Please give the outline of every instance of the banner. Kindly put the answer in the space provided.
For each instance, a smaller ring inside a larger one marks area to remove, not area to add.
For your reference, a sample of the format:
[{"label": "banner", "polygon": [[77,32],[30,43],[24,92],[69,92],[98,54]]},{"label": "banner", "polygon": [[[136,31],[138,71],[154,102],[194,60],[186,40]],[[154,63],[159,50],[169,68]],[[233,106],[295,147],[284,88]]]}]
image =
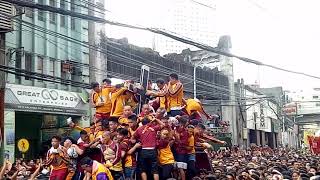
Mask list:
[{"label": "banner", "polygon": [[5,100],[5,105],[6,109],[23,111],[28,112],[38,112],[62,114],[75,115],[85,115],[88,108],[87,99],[83,94],[53,89],[35,87],[31,86],[27,86],[11,84],[6,85]]},{"label": "banner", "polygon": [[5,121],[4,128],[4,157],[5,159],[9,159],[10,162],[14,162],[15,158],[14,159],[15,153],[14,155],[15,151],[15,112],[13,111],[5,111],[4,114],[4,123]]}]

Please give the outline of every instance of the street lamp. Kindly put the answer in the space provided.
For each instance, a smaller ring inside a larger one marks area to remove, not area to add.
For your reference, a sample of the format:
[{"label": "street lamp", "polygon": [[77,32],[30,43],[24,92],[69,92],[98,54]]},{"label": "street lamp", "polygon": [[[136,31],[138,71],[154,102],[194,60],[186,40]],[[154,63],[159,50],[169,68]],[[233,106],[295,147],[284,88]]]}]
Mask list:
[{"label": "street lamp", "polygon": [[[209,58],[211,56],[206,56],[202,57],[200,61],[198,62],[200,63],[196,63],[195,61],[194,66],[194,71],[193,75],[194,79],[194,85],[193,83],[194,87],[194,97],[195,99],[197,94],[196,89],[197,89],[196,80],[196,70],[198,66],[200,66],[205,58]],[[207,64],[212,63],[219,62],[219,60],[214,60],[207,62]]]}]

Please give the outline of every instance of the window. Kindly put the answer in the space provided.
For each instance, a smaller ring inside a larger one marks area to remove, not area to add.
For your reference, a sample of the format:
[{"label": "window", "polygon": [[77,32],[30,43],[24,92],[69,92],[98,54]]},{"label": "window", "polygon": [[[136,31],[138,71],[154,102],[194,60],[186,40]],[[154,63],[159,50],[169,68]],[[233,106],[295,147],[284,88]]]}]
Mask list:
[{"label": "window", "polygon": [[313,96],[313,99],[318,99],[320,97],[318,96]]},{"label": "window", "polygon": [[71,17],[71,29],[74,30],[75,30],[76,23],[76,19],[73,17]]},{"label": "window", "polygon": [[39,56],[38,55],[37,67],[37,71],[38,73],[42,73],[43,75],[43,57]]},{"label": "window", "polygon": [[71,5],[70,9],[71,11],[75,11],[75,0],[71,0],[70,6]]},{"label": "window", "polygon": [[68,62],[62,62],[61,65],[61,78],[66,79],[68,79],[68,73],[70,73],[71,69],[71,64]]},{"label": "window", "polygon": [[[38,20],[40,21],[44,21],[45,19],[45,12],[41,10],[38,10]],[[44,0],[38,0],[38,4],[44,5]]]},{"label": "window", "polygon": [[33,18],[33,9],[25,7],[25,16],[31,18]]},{"label": "window", "polygon": [[[29,72],[33,71],[32,70],[32,55],[29,53],[25,53],[25,71],[26,69],[27,73],[27,75],[30,75],[30,73],[28,73]],[[30,80],[31,78],[26,76],[25,79],[26,80]]]},{"label": "window", "polygon": [[49,17],[50,15],[50,23],[55,24],[56,24],[56,14],[51,12],[50,11]]},{"label": "window", "polygon": [[60,25],[61,27],[65,27],[66,25],[66,16],[60,14]]},{"label": "window", "polygon": [[52,76],[55,76],[55,59],[51,58],[50,57],[49,64],[49,73],[48,74]]},{"label": "window", "polygon": [[[49,16],[50,20],[50,24],[51,23],[55,24],[56,22],[56,15],[57,17],[56,13],[50,12],[49,14],[50,18]],[[55,0],[49,0],[49,5],[53,7],[56,7],[56,3]]]},{"label": "window", "polygon": [[[16,52],[15,67],[15,68],[20,69],[21,69],[21,63],[22,65],[21,60],[21,51],[17,51],[19,52]],[[22,76],[16,75],[15,77],[18,81],[18,83],[20,83],[21,77]]]},{"label": "window", "polygon": [[60,8],[62,9],[66,9],[65,2],[62,0],[60,0]]},{"label": "window", "polygon": [[319,107],[320,105],[320,103],[316,103],[316,107]]},{"label": "window", "polygon": [[44,21],[45,19],[45,12],[41,10],[38,10],[38,20],[40,21]]}]

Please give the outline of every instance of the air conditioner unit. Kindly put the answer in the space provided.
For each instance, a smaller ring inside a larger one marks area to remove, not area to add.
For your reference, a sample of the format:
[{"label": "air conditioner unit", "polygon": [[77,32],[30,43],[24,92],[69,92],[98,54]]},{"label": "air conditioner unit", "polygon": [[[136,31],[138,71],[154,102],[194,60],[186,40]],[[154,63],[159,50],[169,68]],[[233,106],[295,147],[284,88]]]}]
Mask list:
[{"label": "air conditioner unit", "polygon": [[12,15],[13,17],[15,13],[13,5],[10,3],[0,0],[0,32],[8,32],[13,30],[13,28]]}]

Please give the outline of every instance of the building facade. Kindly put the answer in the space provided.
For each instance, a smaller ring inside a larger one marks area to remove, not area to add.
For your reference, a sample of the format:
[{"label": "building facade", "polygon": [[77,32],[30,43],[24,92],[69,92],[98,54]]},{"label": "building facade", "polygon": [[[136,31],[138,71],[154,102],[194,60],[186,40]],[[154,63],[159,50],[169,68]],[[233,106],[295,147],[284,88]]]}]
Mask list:
[{"label": "building facade", "polygon": [[[28,140],[31,147],[39,147],[31,149],[25,153],[25,157],[32,158],[41,155],[46,150],[45,146],[50,146],[50,137],[53,135],[71,134],[73,133],[66,123],[66,120],[69,116],[83,124],[89,124],[87,117],[89,107],[87,103],[88,95],[84,88],[89,82],[89,51],[88,47],[82,44],[88,42],[88,22],[80,19],[55,13],[33,9],[25,8],[23,14],[13,19],[14,27],[14,31],[6,34],[6,45],[8,66],[15,68],[20,71],[24,71],[26,77],[19,74],[7,74],[7,81],[5,99],[5,156],[12,160],[15,157],[21,157],[22,155],[16,146],[18,140],[24,138]],[[51,6],[86,14],[88,13],[85,2],[76,0],[67,1],[59,0],[36,0],[35,3]]]},{"label": "building facade", "polygon": [[[182,36],[187,37],[198,42],[213,46],[218,43],[218,37],[216,33],[216,9],[216,2],[212,0],[199,0],[195,1],[191,0],[180,0],[170,1],[166,0],[167,6],[163,9],[162,18],[166,20],[160,22],[162,26],[158,26],[164,29],[178,34]],[[160,35],[155,35],[154,45],[154,49],[162,54],[171,53],[181,53],[182,50],[189,48],[194,49],[194,47]]]},{"label": "building facade", "polygon": [[278,106],[276,102],[270,99],[266,98],[265,99],[266,95],[256,89],[252,88],[249,86],[245,86],[246,106],[246,115],[247,119],[246,122],[246,126],[248,134],[247,139],[248,144],[255,144],[259,146],[263,146],[267,145],[270,147],[275,148],[279,146],[281,141],[280,128],[280,120],[277,113]]},{"label": "building facade", "polygon": [[315,89],[303,90],[305,91],[288,92],[287,94],[289,102],[286,106],[287,107],[292,107],[286,109],[294,109],[294,111],[289,111],[294,113],[289,114],[289,115],[295,122],[299,127],[298,131],[300,135],[298,137],[300,141],[298,142],[307,144],[308,143],[307,138],[308,135],[315,135],[315,131],[316,133],[320,128],[320,89],[318,88],[313,88]]}]

